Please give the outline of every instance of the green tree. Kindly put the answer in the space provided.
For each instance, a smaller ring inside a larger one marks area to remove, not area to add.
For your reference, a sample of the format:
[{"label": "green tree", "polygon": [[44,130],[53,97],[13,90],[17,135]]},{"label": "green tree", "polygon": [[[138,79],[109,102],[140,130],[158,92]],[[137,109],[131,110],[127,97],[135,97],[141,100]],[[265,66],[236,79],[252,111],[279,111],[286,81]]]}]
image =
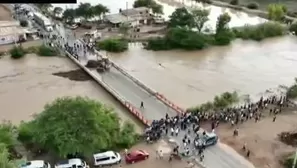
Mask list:
[{"label": "green tree", "polygon": [[53,11],[53,15],[56,17],[60,16],[62,14],[63,10],[61,7],[55,7]]},{"label": "green tree", "polygon": [[1,143],[0,144],[0,167],[3,168],[17,168],[17,166],[14,162],[9,159],[9,155],[10,155],[7,148],[5,144]]},{"label": "green tree", "polygon": [[153,13],[159,15],[159,14],[163,14],[163,6],[159,4],[156,4],[151,7]]},{"label": "green tree", "polygon": [[100,50],[100,49],[105,50],[111,52],[122,52],[127,50],[128,48],[128,41],[125,39],[107,39],[102,41],[101,41],[96,44],[96,48]]},{"label": "green tree", "polygon": [[101,4],[98,4],[92,7],[92,8],[94,15],[99,17],[100,19],[101,20],[102,20],[104,15],[109,12],[109,9],[105,6]]},{"label": "green tree", "polygon": [[227,30],[229,28],[228,25],[228,24],[231,20],[231,18],[229,14],[228,13],[224,13],[220,15],[219,15],[217,19],[216,28],[216,34],[220,33],[219,32]]},{"label": "green tree", "polygon": [[291,24],[289,29],[296,37],[297,35],[297,22],[296,22],[292,24]]},{"label": "green tree", "polygon": [[62,18],[65,22],[69,23],[73,23],[76,17],[77,17],[76,10],[74,9],[66,9],[63,13]]},{"label": "green tree", "polygon": [[135,8],[142,7],[146,7],[150,8],[156,4],[157,3],[153,0],[138,0],[134,1],[133,7]]},{"label": "green tree", "polygon": [[[40,145],[45,149],[52,151],[63,157],[67,156],[69,154],[80,154],[86,156],[96,152],[111,149],[115,149],[119,147],[128,147],[136,141],[136,135],[133,126],[125,127],[121,130],[119,119],[112,109],[108,108],[101,103],[87,98],[79,97],[72,98],[66,97],[57,99],[53,102],[45,106],[43,111],[35,116],[33,121],[28,123],[31,129],[26,128],[26,131],[32,131],[26,135],[33,135],[32,140],[35,143]],[[126,135],[132,138],[120,137]],[[27,138],[27,140],[31,138]]]},{"label": "green tree", "polygon": [[196,8],[192,10],[193,17],[195,21],[194,22],[196,29],[197,27],[198,32],[201,32],[205,24],[209,19],[208,17],[209,15],[209,11],[204,9]]},{"label": "green tree", "polygon": [[13,59],[17,59],[21,58],[26,55],[26,52],[22,46],[15,46],[9,51],[11,56]]},{"label": "green tree", "polygon": [[78,7],[77,9],[76,7],[76,14],[81,17],[83,17],[86,21],[94,16],[94,12],[92,7],[90,3],[80,3]]},{"label": "green tree", "polygon": [[171,27],[182,27],[193,28],[195,23],[195,21],[193,15],[184,7],[180,8],[178,8],[174,11],[170,17],[169,23],[168,26]]},{"label": "green tree", "polygon": [[294,84],[289,87],[286,93],[286,95],[287,97],[292,99],[297,98],[297,78],[295,78]]},{"label": "green tree", "polygon": [[285,6],[281,4],[270,4],[268,7],[268,17],[270,20],[279,21],[280,21],[285,17],[287,10]]}]

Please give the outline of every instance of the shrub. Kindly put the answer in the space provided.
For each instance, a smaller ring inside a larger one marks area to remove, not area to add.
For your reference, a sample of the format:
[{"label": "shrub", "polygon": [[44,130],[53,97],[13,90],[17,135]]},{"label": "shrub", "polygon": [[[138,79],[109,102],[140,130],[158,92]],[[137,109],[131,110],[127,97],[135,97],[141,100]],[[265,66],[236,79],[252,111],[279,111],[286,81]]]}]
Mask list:
[{"label": "shrub", "polygon": [[291,32],[295,35],[297,36],[297,23],[296,22],[292,24],[291,24],[289,29],[290,31]]},{"label": "shrub", "polygon": [[255,2],[252,2],[248,4],[247,7],[247,8],[252,9],[258,9],[259,8],[259,4]]},{"label": "shrub", "polygon": [[231,0],[230,3],[232,5],[239,5],[239,0]]},{"label": "shrub", "polygon": [[[285,168],[292,168],[294,160],[295,154],[291,154],[293,155],[290,155],[284,158],[283,164]],[[297,166],[294,167],[297,168]]]},{"label": "shrub", "polygon": [[26,55],[26,51],[24,50],[22,46],[15,46],[9,51],[12,58],[17,59],[21,58]]},{"label": "shrub", "polygon": [[101,41],[96,44],[96,48],[100,50],[100,49],[105,50],[111,52],[122,52],[128,49],[128,41],[124,39],[108,39]]},{"label": "shrub", "polygon": [[38,54],[40,56],[57,56],[58,54],[57,50],[51,47],[43,45],[41,45],[38,49],[37,55]]},{"label": "shrub", "polygon": [[260,41],[266,38],[278,36],[285,34],[286,30],[285,29],[281,24],[274,22],[268,22],[257,25],[247,25],[243,27],[239,28],[234,28],[233,31],[235,35],[237,38],[248,39],[259,41]]},{"label": "shrub", "polygon": [[32,47],[28,47],[26,50],[27,53],[38,53],[39,48],[35,46],[30,46]]},{"label": "shrub", "polygon": [[20,24],[22,27],[27,27],[28,25],[28,21],[26,20],[22,20],[21,19]]}]

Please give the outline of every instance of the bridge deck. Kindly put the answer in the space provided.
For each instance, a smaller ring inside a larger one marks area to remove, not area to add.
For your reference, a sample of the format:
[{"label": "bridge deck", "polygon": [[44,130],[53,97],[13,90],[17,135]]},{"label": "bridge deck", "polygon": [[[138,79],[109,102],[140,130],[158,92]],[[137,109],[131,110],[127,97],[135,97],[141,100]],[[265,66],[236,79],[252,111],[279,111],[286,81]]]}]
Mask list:
[{"label": "bridge deck", "polygon": [[[129,102],[139,110],[144,117],[145,118],[150,121],[154,120],[158,120],[165,117],[166,112],[169,116],[173,116],[177,114],[176,112],[157,99],[154,95],[152,95],[139,86],[130,79],[116,69],[112,67],[109,72],[108,72],[101,74],[102,78],[102,81],[106,83],[108,85],[115,90]],[[140,108],[141,100],[144,104],[144,108]]]}]

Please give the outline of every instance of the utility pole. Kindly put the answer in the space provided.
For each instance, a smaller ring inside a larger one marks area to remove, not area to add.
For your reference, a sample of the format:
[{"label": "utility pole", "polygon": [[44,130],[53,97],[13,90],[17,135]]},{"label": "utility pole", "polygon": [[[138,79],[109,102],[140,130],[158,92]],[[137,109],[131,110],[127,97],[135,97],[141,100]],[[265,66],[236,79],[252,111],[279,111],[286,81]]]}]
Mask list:
[{"label": "utility pole", "polygon": [[292,167],[293,168],[295,168],[297,160],[297,147],[296,150],[294,158],[294,161]]}]

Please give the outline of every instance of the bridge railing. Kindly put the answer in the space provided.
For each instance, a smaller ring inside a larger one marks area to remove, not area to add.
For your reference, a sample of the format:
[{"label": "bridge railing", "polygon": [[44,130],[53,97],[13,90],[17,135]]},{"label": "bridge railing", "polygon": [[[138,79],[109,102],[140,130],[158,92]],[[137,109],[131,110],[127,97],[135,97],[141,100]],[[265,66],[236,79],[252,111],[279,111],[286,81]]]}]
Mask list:
[{"label": "bridge railing", "polygon": [[99,84],[114,97],[125,107],[126,107],[131,114],[138,119],[145,125],[148,126],[150,125],[150,121],[149,121],[146,119],[144,117],[138,110],[137,108],[127,101],[115,90],[110,87],[104,82],[99,78],[101,76],[96,75],[84,65],[76,59],[69,53],[66,51],[65,51],[67,56],[81,68],[88,74]]}]

